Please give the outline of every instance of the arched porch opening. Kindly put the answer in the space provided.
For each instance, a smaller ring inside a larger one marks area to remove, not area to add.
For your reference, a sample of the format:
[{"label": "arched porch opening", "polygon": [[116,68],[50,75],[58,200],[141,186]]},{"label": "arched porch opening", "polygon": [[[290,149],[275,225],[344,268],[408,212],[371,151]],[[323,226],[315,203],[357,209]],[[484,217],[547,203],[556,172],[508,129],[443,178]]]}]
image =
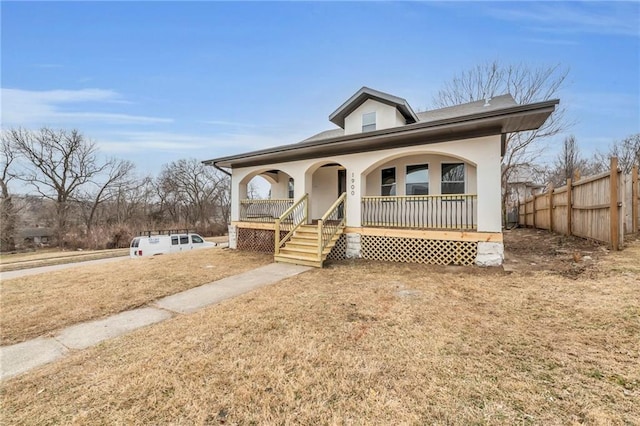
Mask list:
[{"label": "arched porch opening", "polygon": [[305,191],[309,196],[309,212],[310,220],[315,220],[320,219],[342,194],[347,191],[347,177],[346,167],[338,162],[329,160],[325,160],[316,163],[308,168],[305,174]]},{"label": "arched porch opening", "polygon": [[398,154],[382,158],[366,168],[361,175],[363,186],[361,224],[365,227],[385,227],[415,229],[474,230],[477,226],[477,190],[478,184],[476,164],[460,156],[442,152],[426,151],[416,151]]},{"label": "arched porch opening", "polygon": [[277,169],[264,169],[254,171],[243,178],[239,183],[240,220],[244,221],[267,222],[272,222],[288,209],[293,203],[294,186],[295,184],[294,180],[287,172]]}]

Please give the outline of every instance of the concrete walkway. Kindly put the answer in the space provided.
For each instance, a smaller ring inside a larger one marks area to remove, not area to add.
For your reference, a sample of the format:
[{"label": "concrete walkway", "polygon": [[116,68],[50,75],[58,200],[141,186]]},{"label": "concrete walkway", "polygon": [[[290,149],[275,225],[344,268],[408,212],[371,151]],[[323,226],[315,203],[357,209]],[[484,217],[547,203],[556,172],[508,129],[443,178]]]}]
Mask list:
[{"label": "concrete walkway", "polygon": [[42,337],[10,346],[0,347],[0,380],[4,380],[21,374],[39,366],[58,360],[74,350],[82,350],[98,343],[165,320],[177,315],[193,313],[203,308],[261,287],[278,282],[285,278],[297,275],[312,268],[297,265],[273,263],[244,273],[229,277],[154,301],[145,307],[119,313],[103,319],[74,325],[58,331],[52,339]]}]

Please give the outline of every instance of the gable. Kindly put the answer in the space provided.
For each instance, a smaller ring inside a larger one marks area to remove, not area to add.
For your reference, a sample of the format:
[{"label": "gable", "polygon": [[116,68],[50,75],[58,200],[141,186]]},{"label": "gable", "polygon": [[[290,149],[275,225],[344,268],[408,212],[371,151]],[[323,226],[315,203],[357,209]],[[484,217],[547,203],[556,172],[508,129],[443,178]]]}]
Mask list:
[{"label": "gable", "polygon": [[373,100],[381,104],[385,104],[390,106],[397,110],[404,118],[404,124],[416,123],[418,119],[415,113],[405,99],[366,87],[363,87],[353,95],[339,107],[329,116],[329,120],[340,127],[345,129],[345,119],[356,111],[355,110],[368,100]]},{"label": "gable", "polygon": [[375,122],[375,126],[373,130],[378,130],[401,126],[406,124],[406,120],[396,107],[373,99],[368,99],[359,106],[353,110],[350,114],[345,117],[344,126],[344,135],[363,133],[363,118],[365,114],[374,114]]}]

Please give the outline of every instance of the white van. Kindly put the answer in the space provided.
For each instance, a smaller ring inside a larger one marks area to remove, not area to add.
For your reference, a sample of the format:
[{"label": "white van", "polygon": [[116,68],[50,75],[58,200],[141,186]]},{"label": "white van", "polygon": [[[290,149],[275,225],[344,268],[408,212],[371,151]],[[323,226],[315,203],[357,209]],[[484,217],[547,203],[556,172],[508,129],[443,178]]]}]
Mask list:
[{"label": "white van", "polygon": [[135,237],[132,241],[130,247],[130,257],[134,258],[186,251],[195,249],[215,247],[217,243],[206,242],[199,234],[187,233],[185,234],[151,235]]}]

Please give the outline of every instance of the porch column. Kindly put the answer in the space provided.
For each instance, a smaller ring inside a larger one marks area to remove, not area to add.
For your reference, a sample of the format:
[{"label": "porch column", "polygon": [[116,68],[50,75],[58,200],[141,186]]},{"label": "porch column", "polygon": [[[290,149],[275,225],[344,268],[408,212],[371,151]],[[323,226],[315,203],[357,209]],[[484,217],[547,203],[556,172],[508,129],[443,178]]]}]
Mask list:
[{"label": "porch column", "polygon": [[361,197],[364,192],[364,186],[367,180],[362,178],[362,170],[355,167],[346,167],[346,203],[347,207],[346,222],[347,227],[361,227]]},{"label": "porch column", "polygon": [[477,230],[480,232],[502,232],[501,207],[501,170],[499,157],[492,160],[488,159],[487,161],[477,164],[477,175],[478,179],[477,188],[477,209],[478,213],[477,222]]},{"label": "porch column", "polygon": [[[477,162],[477,209],[478,213],[477,222],[477,230],[480,232],[502,232],[502,222],[501,218],[502,214],[501,203],[501,165],[499,153],[499,148],[496,147],[492,150],[487,149],[486,155],[481,160]],[[498,266],[502,264],[504,257],[504,248],[502,242],[478,242],[478,251],[476,259],[476,264],[480,266]]]},{"label": "porch column", "polygon": [[231,221],[240,221],[240,200],[247,198],[247,184],[241,184],[242,179],[244,178],[245,174],[233,173],[231,179]]}]

